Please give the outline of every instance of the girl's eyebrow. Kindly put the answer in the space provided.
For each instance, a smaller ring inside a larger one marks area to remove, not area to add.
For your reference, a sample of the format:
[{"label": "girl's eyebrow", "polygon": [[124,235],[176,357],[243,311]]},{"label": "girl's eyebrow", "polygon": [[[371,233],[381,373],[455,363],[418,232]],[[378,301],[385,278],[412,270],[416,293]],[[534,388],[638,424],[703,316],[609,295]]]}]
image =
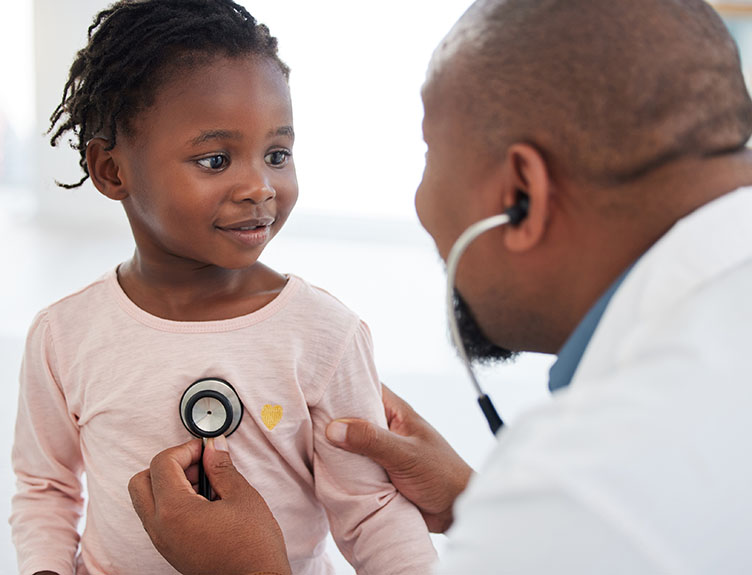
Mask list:
[{"label": "girl's eyebrow", "polygon": [[217,130],[207,130],[209,131],[204,131],[190,141],[190,145],[195,146],[199,145],[208,141],[219,139],[229,139],[238,140],[243,138],[241,131]]},{"label": "girl's eyebrow", "polygon": [[[213,130],[203,131],[189,142],[191,146],[197,146],[211,140],[226,139],[239,140],[243,138],[243,134],[239,131],[225,130]],[[292,126],[287,125],[271,130],[267,133],[267,137],[286,136],[293,140],[295,137],[294,130]]]},{"label": "girl's eyebrow", "polygon": [[289,125],[279,127],[275,130],[270,130],[267,137],[282,136],[286,136],[293,140],[295,139],[295,136],[293,127]]}]

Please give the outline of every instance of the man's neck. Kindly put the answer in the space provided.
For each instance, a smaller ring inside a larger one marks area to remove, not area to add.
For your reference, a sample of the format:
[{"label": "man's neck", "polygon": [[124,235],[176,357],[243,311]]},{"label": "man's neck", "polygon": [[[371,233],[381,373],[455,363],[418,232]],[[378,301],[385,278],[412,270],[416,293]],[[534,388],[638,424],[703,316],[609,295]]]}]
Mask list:
[{"label": "man's neck", "polygon": [[654,170],[635,181],[600,192],[626,198],[640,214],[648,214],[658,227],[657,231],[670,229],[677,221],[702,206],[738,188],[752,185],[752,150],[745,148],[738,151],[725,154],[706,157],[688,157],[679,159]]},{"label": "man's neck", "polygon": [[570,279],[566,284],[573,287],[567,293],[567,317],[562,324],[562,343],[598,299],[621,274],[647,251],[681,219],[694,211],[720,197],[741,187],[752,185],[752,152],[746,149],[736,153],[708,158],[685,158],[656,170],[634,182],[605,190],[591,191],[601,197],[626,198],[613,208],[613,218],[596,212],[578,215],[582,220],[577,222],[580,255],[569,269]]}]

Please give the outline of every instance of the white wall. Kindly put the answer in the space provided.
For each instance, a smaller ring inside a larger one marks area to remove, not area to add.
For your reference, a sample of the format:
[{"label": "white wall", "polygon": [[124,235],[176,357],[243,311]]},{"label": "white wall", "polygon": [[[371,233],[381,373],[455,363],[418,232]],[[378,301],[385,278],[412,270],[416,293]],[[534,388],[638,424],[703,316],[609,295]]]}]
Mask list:
[{"label": "white wall", "polygon": [[55,185],[56,180],[69,183],[77,182],[82,175],[78,166],[78,153],[69,147],[67,136],[53,149],[49,144],[49,136],[44,135],[48,128],[50,115],[59,103],[71,63],[77,51],[85,45],[87,28],[95,14],[110,3],[102,0],[34,0],[33,21],[35,104],[34,154],[37,167],[33,183],[41,218],[60,226],[76,228],[89,225],[99,226],[104,225],[113,226],[124,234],[128,233],[119,205],[100,196],[88,180],[82,188],[74,190],[65,190]]}]

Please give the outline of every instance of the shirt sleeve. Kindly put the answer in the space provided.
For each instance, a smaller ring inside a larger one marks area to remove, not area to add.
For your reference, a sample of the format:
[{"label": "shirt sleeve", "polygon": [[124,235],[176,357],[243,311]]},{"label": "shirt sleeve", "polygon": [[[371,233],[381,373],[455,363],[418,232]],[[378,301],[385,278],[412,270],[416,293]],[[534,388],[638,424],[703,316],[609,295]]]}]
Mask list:
[{"label": "shirt sleeve", "polygon": [[331,445],[325,437],[325,428],[331,420],[343,417],[362,418],[387,427],[381,397],[381,388],[373,360],[371,336],[364,322],[359,322],[321,399],[311,409],[314,431],[314,471],[316,496],[326,508],[333,537],[340,550],[360,575],[420,575],[429,573],[437,557],[424,521],[417,509],[397,492],[383,469],[365,457],[349,453]]},{"label": "shirt sleeve", "polygon": [[29,575],[39,571],[50,570],[62,575],[73,575],[75,558],[79,540],[77,525],[82,513],[83,502],[81,481],[82,467],[78,427],[74,417],[70,414],[59,381],[54,347],[47,317],[44,312],[36,318],[30,330],[21,369],[18,411],[12,453],[12,462],[17,481],[17,492],[13,498],[10,521],[13,540],[16,548],[20,575]]}]

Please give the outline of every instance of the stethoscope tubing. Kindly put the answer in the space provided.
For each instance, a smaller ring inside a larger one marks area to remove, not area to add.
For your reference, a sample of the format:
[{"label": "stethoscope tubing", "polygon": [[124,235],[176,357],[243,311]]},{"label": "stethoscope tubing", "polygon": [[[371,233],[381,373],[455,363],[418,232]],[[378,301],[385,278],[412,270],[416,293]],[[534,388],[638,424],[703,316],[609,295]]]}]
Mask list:
[{"label": "stethoscope tubing", "polygon": [[504,424],[490,398],[482,389],[472,368],[470,360],[462,340],[454,308],[454,289],[458,265],[461,257],[470,244],[480,235],[493,228],[510,223],[511,219],[509,214],[503,213],[479,221],[467,228],[458,238],[452,247],[447,258],[446,310],[449,323],[451,338],[464,365],[477,394],[477,401],[486,419],[493,434],[496,435]]},{"label": "stethoscope tubing", "polygon": [[211,501],[212,489],[204,468],[203,461],[203,456],[206,444],[206,438],[202,438],[202,443],[201,460],[198,466],[198,494]]}]

